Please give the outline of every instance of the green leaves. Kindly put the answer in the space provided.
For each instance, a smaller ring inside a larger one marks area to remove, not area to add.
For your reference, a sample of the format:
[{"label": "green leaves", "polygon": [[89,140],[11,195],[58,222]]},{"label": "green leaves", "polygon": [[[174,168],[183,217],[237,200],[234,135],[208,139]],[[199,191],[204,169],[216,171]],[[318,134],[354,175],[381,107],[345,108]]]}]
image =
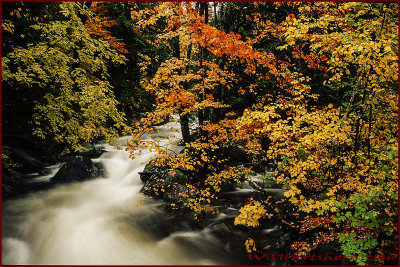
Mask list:
[{"label": "green leaves", "polygon": [[342,243],[343,255],[349,259],[353,259],[359,265],[365,265],[367,261],[367,256],[369,255],[367,252],[369,249],[375,247],[378,243],[377,239],[373,238],[372,237],[371,233],[366,233],[364,238],[359,238],[355,233],[345,234],[341,233],[339,236],[339,242]]},{"label": "green leaves", "polygon": [[61,143],[74,150],[78,150],[80,142],[84,141],[88,142],[102,137],[109,138],[118,136],[118,131],[127,130],[124,115],[117,110],[118,103],[115,99],[108,81],[107,66],[111,62],[120,64],[124,63],[124,57],[110,48],[107,42],[92,38],[77,14],[83,16],[88,14],[85,8],[76,3],[59,3],[60,12],[64,17],[60,20],[56,20],[46,23],[38,23],[33,25],[31,30],[37,31],[41,37],[39,42],[32,43],[24,47],[17,47],[3,58],[3,82],[20,90],[25,87],[35,91],[35,93],[39,98],[30,100],[35,102],[33,121],[35,126],[34,134],[42,138],[51,138],[56,142]]}]

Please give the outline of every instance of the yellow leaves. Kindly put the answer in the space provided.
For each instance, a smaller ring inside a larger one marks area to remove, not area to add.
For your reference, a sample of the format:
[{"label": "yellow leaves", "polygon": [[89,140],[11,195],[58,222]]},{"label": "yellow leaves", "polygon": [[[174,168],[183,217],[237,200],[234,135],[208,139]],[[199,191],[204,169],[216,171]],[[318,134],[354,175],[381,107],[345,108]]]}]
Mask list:
[{"label": "yellow leaves", "polygon": [[298,205],[300,210],[308,213],[312,212],[316,212],[316,214],[321,215],[325,214],[328,212],[336,212],[339,210],[336,206],[336,204],[335,199],[327,199],[323,201],[320,201],[312,199],[304,199],[298,203],[301,203],[299,204]]},{"label": "yellow leaves", "polygon": [[[222,147],[234,144],[245,147],[246,151],[257,159],[275,161],[278,165],[273,179],[283,185],[285,200],[301,211],[310,214],[308,222],[303,222],[304,231],[318,227],[331,227],[328,217],[349,208],[339,200],[353,194],[364,196],[370,191],[370,185],[391,181],[391,188],[396,188],[395,153],[388,155],[387,151],[397,150],[397,144],[384,139],[397,137],[397,95],[389,83],[397,81],[397,51],[390,40],[396,40],[397,24],[391,28],[364,18],[361,20],[373,23],[362,25],[351,17],[354,8],[365,11],[365,3],[339,3],[337,8],[331,3],[299,3],[300,13],[289,17],[277,30],[257,29],[261,34],[272,33],[281,36],[286,42],[279,49],[293,51],[290,59],[301,60],[311,69],[319,72],[328,86],[342,89],[355,88],[357,101],[362,100],[365,93],[365,103],[347,115],[344,107],[340,107],[339,101],[327,104],[321,108],[315,108],[309,99],[319,100],[317,95],[311,93],[310,79],[295,62],[276,64],[274,55],[255,51],[251,46],[261,39],[256,38],[243,42],[235,34],[227,34],[203,23],[202,19],[194,13],[178,19],[178,7],[170,5],[163,15],[170,27],[171,32],[162,32],[163,43],[178,35],[182,42],[180,46],[181,59],[173,58],[164,62],[148,85],[148,89],[156,93],[159,114],[178,112],[182,115],[192,112],[228,107],[216,101],[215,88],[222,88],[226,91],[236,89],[239,94],[258,94],[262,91],[278,89],[270,95],[259,95],[265,99],[240,114],[228,115],[217,123],[204,122],[201,126],[204,139],[186,144],[185,152],[168,160],[168,165],[195,171],[200,166],[207,166],[209,172],[203,176],[200,183],[189,184],[188,207],[196,211],[210,211],[214,199],[224,183],[237,182],[244,173],[238,168],[224,167],[226,160],[216,157]],[[243,206],[234,221],[235,225],[258,226],[260,218],[271,216],[259,201]],[[229,64],[244,63],[245,73],[255,75],[260,83],[267,80],[266,76],[275,80],[278,88],[263,88],[257,83],[246,85],[247,93],[241,86],[241,81],[236,81]],[[201,51],[203,46],[216,57],[226,55],[228,68],[222,70],[215,62],[193,60]],[[364,116],[358,121],[358,114],[366,115],[370,104],[373,115],[370,128]],[[255,251],[254,240],[248,239],[245,244],[248,252]],[[309,252],[310,246],[299,242],[299,249],[305,253]],[[267,75],[260,75],[256,72],[263,67],[268,67]],[[191,58],[184,58],[190,44],[193,48]],[[355,103],[349,103],[348,110],[355,108]],[[382,22],[382,14],[377,14],[377,21]],[[381,164],[381,168],[373,167],[373,162]],[[358,151],[354,153],[356,142],[359,146]],[[331,236],[316,238],[330,240]],[[268,141],[267,150],[264,145],[264,140]],[[372,33],[376,35],[375,41],[371,37]],[[392,210],[388,210],[389,215],[394,215]],[[309,13],[315,11],[311,19]]]},{"label": "yellow leaves", "polygon": [[250,252],[256,251],[256,248],[254,240],[252,238],[248,238],[245,242],[246,251],[249,253],[252,253]]},{"label": "yellow leaves", "polygon": [[205,181],[206,184],[212,186],[213,188],[217,193],[221,191],[221,186],[224,184],[233,182],[238,183],[239,183],[242,176],[248,174],[249,170],[244,169],[246,168],[231,167],[227,167],[227,169],[225,169],[219,172],[207,177]]},{"label": "yellow leaves", "polygon": [[253,133],[261,136],[270,133],[274,126],[273,119],[281,117],[275,111],[275,107],[271,106],[266,106],[263,111],[254,111],[246,110],[241,118],[237,122],[236,127],[239,131],[240,136],[245,136],[249,133]]},{"label": "yellow leaves", "polygon": [[[288,16],[287,20],[284,24],[285,28],[284,34],[287,45],[293,46],[297,43],[311,41],[311,56],[318,55],[326,55],[329,59],[329,69],[330,75],[329,82],[333,85],[351,78],[356,77],[367,84],[376,84],[383,83],[390,80],[396,80],[398,75],[397,70],[397,55],[393,50],[392,41],[397,39],[398,26],[396,16],[389,17],[387,12],[378,12],[371,18],[364,18],[355,23],[351,15],[354,11],[357,15],[370,12],[371,6],[366,3],[356,3],[357,11],[348,3],[343,3],[334,8],[328,8],[329,3],[323,3],[319,8],[317,4],[312,5],[312,9],[318,9],[324,6],[323,10],[318,11],[322,14],[318,19],[310,21],[308,9],[304,7],[299,9],[300,13],[297,17],[298,19]],[[396,21],[393,25],[387,20]],[[306,31],[307,28],[313,31]],[[371,36],[378,36],[372,39]],[[376,72],[376,76],[371,74]]]},{"label": "yellow leaves", "polygon": [[216,196],[210,192],[210,188],[201,189],[191,184],[187,184],[187,185],[191,192],[191,197],[187,199],[188,201],[186,205],[191,209],[197,212],[215,212],[215,210],[210,201],[216,198]]},{"label": "yellow leaves", "polygon": [[333,207],[330,208],[330,212],[331,212],[335,213],[339,211],[339,209],[338,208],[333,206]]},{"label": "yellow leaves", "polygon": [[136,207],[139,207],[143,205],[144,201],[144,199],[139,200],[136,204]]},{"label": "yellow leaves", "polygon": [[[81,141],[89,142],[101,138],[111,140],[119,135],[117,133],[126,133],[129,129],[125,123],[124,114],[117,108],[118,103],[113,94],[110,83],[105,79],[100,79],[108,76],[105,66],[111,62],[123,63],[124,57],[111,49],[107,43],[91,37],[88,30],[76,14],[88,10],[78,9],[75,3],[60,3],[60,12],[66,15],[65,19],[55,17],[47,22],[32,25],[32,29],[42,36],[42,41],[38,43],[27,44],[26,48],[13,49],[7,56],[9,60],[3,59],[3,82],[13,80],[15,84],[38,88],[44,88],[42,101],[35,103],[35,113],[32,118],[35,125],[34,133],[42,138],[48,138],[62,144],[66,149],[79,150]],[[8,69],[8,64],[17,64],[18,68],[11,73]],[[81,49],[76,48],[79,41]]]},{"label": "yellow leaves", "polygon": [[300,190],[295,186],[291,186],[291,188],[287,191],[284,193],[284,195],[286,198],[290,198],[296,196],[300,193]]},{"label": "yellow leaves", "polygon": [[240,214],[235,218],[234,223],[236,225],[240,224],[242,225],[254,227],[259,225],[259,224],[258,220],[263,217],[266,216],[266,211],[262,205],[259,201],[255,201],[252,206],[252,204],[250,204],[246,205],[239,210]]},{"label": "yellow leaves", "polygon": [[2,28],[3,30],[8,32],[12,34],[14,33],[14,24],[10,21],[3,20],[2,23]]}]

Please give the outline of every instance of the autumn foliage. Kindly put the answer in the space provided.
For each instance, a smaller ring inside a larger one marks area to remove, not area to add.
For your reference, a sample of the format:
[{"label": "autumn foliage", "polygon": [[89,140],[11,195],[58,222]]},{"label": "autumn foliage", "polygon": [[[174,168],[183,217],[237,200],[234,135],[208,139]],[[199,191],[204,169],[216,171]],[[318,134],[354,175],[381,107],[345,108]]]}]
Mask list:
[{"label": "autumn foliage", "polygon": [[[3,36],[2,50],[3,124],[10,129],[10,136],[28,134],[28,142],[34,136],[64,148],[65,152],[81,150],[85,142],[114,138],[131,130],[128,122],[134,122],[132,137],[127,146],[131,158],[149,149],[156,154],[155,166],[166,168],[165,175],[188,178],[180,184],[185,191],[174,190],[179,196],[176,202],[169,202],[170,208],[192,210],[199,220],[219,211],[215,204],[225,189],[246,182],[257,194],[243,202],[231,226],[250,235],[243,240],[243,252],[264,254],[265,248],[256,237],[272,223],[289,235],[285,251],[300,256],[310,255],[330,246],[349,259],[343,263],[372,264],[386,264],[384,257],[367,260],[368,255],[397,257],[398,235],[398,3],[342,2],[262,2],[258,3],[224,2],[165,2],[149,3],[61,2],[42,5],[36,4],[13,3],[6,7],[2,22]],[[180,153],[173,153],[157,140],[142,140],[145,133],[154,132],[154,126],[173,119],[180,121],[182,137],[179,141]],[[262,179],[283,189],[282,197],[269,196],[265,187],[251,178],[255,172],[264,172]],[[3,147],[3,164],[6,169],[16,168],[8,149]],[[162,195],[177,184],[158,184],[152,188],[154,194]],[[241,151],[240,160],[233,161],[229,154],[231,150]],[[266,166],[272,166],[273,174],[266,175]],[[143,105],[148,113],[141,115]],[[121,109],[129,111],[129,119]]]},{"label": "autumn foliage", "polygon": [[[15,47],[10,41],[19,36],[12,32],[6,43],[10,47],[2,59],[2,83],[6,98],[9,103],[5,106],[14,108],[13,112],[18,115],[29,113],[29,118],[25,118],[20,122],[29,124],[33,129],[33,135],[42,139],[53,140],[52,145],[57,144],[64,146],[64,153],[82,150],[82,142],[90,142],[101,138],[112,139],[117,137],[119,133],[128,130],[125,115],[117,109],[119,104],[116,99],[109,81],[108,68],[110,64],[123,64],[126,58],[111,47],[122,49],[122,44],[110,36],[106,30],[102,30],[107,24],[105,18],[100,19],[85,6],[78,3],[61,3],[53,6],[54,18],[50,19],[47,14],[30,22],[29,30],[37,37],[27,44]],[[96,21],[87,20],[86,26],[82,18],[92,17]],[[25,16],[30,18],[30,9],[24,9]],[[93,37],[94,34],[102,36],[105,40]],[[22,38],[28,39],[29,35],[21,34]],[[7,27],[12,28],[14,24],[10,21]],[[13,107],[14,100],[19,105]],[[32,134],[24,131],[25,135]],[[17,17],[22,20],[18,12]],[[23,43],[28,41],[19,41]]]},{"label": "autumn foliage", "polygon": [[[190,189],[187,205],[193,210],[201,212],[214,212],[213,203],[224,184],[242,182],[258,162],[266,161],[275,162],[274,180],[286,190],[284,199],[277,201],[264,200],[245,203],[234,223],[256,228],[261,218],[281,217],[287,224],[287,228],[298,233],[299,242],[292,243],[291,249],[305,256],[323,243],[339,242],[344,256],[359,255],[358,264],[365,264],[366,255],[395,255],[397,250],[392,250],[397,239],[397,183],[398,130],[397,125],[398,103],[397,5],[370,3],[296,3],[284,4],[297,10],[297,14],[290,14],[281,22],[266,20],[257,12],[246,17],[258,25],[252,36],[244,37],[234,33],[228,33],[209,24],[192,3],[159,3],[154,9],[132,10],[132,18],[136,20],[138,29],[153,27],[162,20],[165,24],[154,40],[154,45],[163,44],[170,47],[173,56],[162,63],[155,76],[145,82],[148,89],[158,94],[156,110],[140,122],[129,149],[133,158],[139,146],[146,146],[138,140],[142,134],[152,130],[152,123],[173,113],[179,114],[184,132],[185,116],[196,113],[200,122],[197,137],[184,136],[184,151],[178,155],[169,155],[162,147],[153,146],[158,152],[158,164],[186,170],[191,175],[187,185]],[[243,148],[251,157],[251,164],[230,166],[222,151],[232,145]],[[233,116],[228,94],[252,98],[252,104]],[[255,48],[266,38],[274,39],[282,44],[269,51]],[[321,105],[318,99],[328,92],[334,102]],[[256,251],[254,240],[246,240],[247,251]],[[302,216],[290,216],[283,207],[294,206],[294,212]],[[274,9],[283,8],[279,2]]]},{"label": "autumn foliage", "polygon": [[103,5],[99,2],[92,2],[89,9],[93,14],[86,20],[85,25],[89,33],[99,37],[103,40],[107,41],[112,48],[121,53],[126,53],[129,51],[125,47],[125,45],[121,39],[114,37],[108,29],[114,26],[118,25],[116,21],[111,18],[107,15],[107,11]]},{"label": "autumn foliage", "polygon": [[[384,257],[366,260],[369,255],[397,257],[398,215],[398,5],[394,3],[342,2],[273,2],[248,3],[214,2],[100,3],[63,3],[45,5],[14,3],[8,6],[2,22],[3,35],[2,80],[5,115],[2,123],[10,128],[10,136],[29,130],[30,135],[64,147],[65,152],[80,150],[85,142],[114,138],[131,130],[128,121],[135,123],[127,148],[131,158],[149,149],[157,154],[154,164],[165,169],[164,175],[181,178],[181,183],[159,183],[149,190],[156,195],[162,196],[173,187],[178,197],[168,202],[169,208],[191,210],[199,220],[219,211],[215,204],[226,189],[246,182],[256,193],[235,207],[240,212],[232,221],[232,226],[250,235],[243,240],[243,252],[265,254],[265,246],[256,238],[270,224],[276,225],[289,236],[285,249],[298,256],[308,256],[330,246],[349,259],[343,263],[372,264],[386,264]],[[154,132],[154,126],[175,119],[180,122],[182,138],[177,144],[181,151],[174,154],[157,140],[142,140],[145,133]],[[264,184],[251,180],[255,172],[265,174],[262,179],[283,189],[283,197],[269,196]],[[6,169],[16,168],[6,145],[3,149],[3,164]],[[229,151],[240,151],[240,159],[234,161]],[[23,123],[13,121],[17,114]],[[145,105],[147,114],[139,114]],[[267,165],[273,172],[265,172]]]}]

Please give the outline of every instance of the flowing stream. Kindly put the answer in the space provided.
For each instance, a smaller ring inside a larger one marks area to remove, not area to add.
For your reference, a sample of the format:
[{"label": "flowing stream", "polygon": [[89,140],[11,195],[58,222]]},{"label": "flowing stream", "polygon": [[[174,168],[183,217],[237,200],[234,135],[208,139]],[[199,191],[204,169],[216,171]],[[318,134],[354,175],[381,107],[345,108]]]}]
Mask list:
[{"label": "flowing stream", "polygon": [[[166,265],[235,264],[231,254],[207,229],[170,231],[161,228],[173,227],[174,223],[166,223],[167,214],[160,209],[161,201],[146,200],[142,206],[135,205],[143,198],[139,192],[142,186],[138,173],[144,169],[145,164],[155,157],[153,153],[145,152],[134,160],[128,159],[128,152],[115,150],[112,145],[105,145],[106,152],[96,160],[104,165],[106,172],[105,177],[85,182],[61,185],[46,191],[35,192],[17,199],[5,201],[2,205],[2,264],[7,265],[21,264],[28,265],[144,265]],[[179,147],[170,145],[172,140],[181,138],[177,122],[170,122],[162,126],[155,127],[160,133],[147,135],[144,139],[150,141],[160,138],[163,145],[179,151]],[[118,140],[121,145],[126,141],[128,137],[123,137]],[[171,139],[163,139],[164,134],[172,135]],[[50,177],[38,177],[40,181]]]}]

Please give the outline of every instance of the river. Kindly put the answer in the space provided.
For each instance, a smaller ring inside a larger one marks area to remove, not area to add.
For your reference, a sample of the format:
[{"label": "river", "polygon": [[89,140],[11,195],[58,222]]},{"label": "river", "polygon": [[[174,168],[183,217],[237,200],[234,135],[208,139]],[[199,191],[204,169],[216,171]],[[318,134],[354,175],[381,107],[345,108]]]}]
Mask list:
[{"label": "river", "polygon": [[[2,207],[2,265],[22,264],[27,265],[181,265],[185,264],[198,265],[235,264],[232,254],[213,236],[207,228],[200,230],[189,229],[174,231],[167,229],[181,222],[167,221],[168,215],[160,209],[162,202],[144,198],[139,192],[142,186],[138,173],[144,169],[145,164],[155,157],[153,153],[145,152],[133,160],[128,158],[128,152],[113,149],[112,145],[104,144],[106,151],[101,157],[95,160],[105,166],[105,177],[78,183],[60,185],[49,190],[36,192],[14,199],[3,202]],[[162,143],[171,149],[180,150],[170,142],[181,138],[178,122],[170,122],[162,126],[155,127],[160,133],[146,135],[143,139],[150,141],[160,138]],[[122,137],[117,141],[121,144],[126,143],[127,137]],[[142,199],[146,199],[141,206],[135,205]],[[51,177],[37,177],[36,179],[43,180]],[[166,134],[170,135],[170,139],[163,139]]]}]

